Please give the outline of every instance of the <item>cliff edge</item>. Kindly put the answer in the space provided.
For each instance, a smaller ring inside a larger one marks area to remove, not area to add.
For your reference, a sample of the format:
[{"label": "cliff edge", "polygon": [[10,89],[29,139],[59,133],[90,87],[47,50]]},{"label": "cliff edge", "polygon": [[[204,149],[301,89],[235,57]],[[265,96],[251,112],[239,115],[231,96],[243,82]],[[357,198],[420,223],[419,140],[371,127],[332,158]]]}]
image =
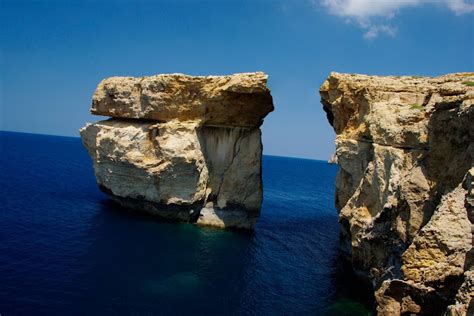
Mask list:
[{"label": "cliff edge", "polygon": [[105,192],[115,201],[128,208],[147,212],[166,218],[219,227],[252,228],[259,215],[262,197],[261,162],[262,147],[260,126],[265,116],[274,109],[271,94],[266,85],[267,77],[264,73],[257,72],[222,76],[191,76],[180,74],[168,74],[137,78],[129,77],[114,77],[103,80],[94,92],[91,110],[92,114],[108,116],[113,118],[86,125],[80,132],[83,143],[91,156],[98,185]]},{"label": "cliff edge", "polygon": [[321,102],[336,133],[336,154],[339,170],[336,181],[336,205],[341,226],[341,247],[351,261],[355,271],[374,285],[378,315],[422,314],[427,315],[474,315],[474,273],[473,267],[474,177],[474,73],[455,73],[434,78],[413,76],[387,77],[332,73],[320,88]]}]

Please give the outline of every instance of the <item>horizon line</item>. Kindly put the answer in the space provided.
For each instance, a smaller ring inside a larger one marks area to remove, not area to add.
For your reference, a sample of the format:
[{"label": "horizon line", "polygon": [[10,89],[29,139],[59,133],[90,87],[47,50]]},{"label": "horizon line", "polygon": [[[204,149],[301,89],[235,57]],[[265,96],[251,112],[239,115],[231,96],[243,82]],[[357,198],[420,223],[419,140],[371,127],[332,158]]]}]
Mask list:
[{"label": "horizon line", "polygon": [[[79,139],[82,137],[78,136],[71,136],[65,135],[51,134],[39,133],[23,131],[16,131],[0,129],[0,133],[4,132],[9,133],[28,134],[32,135],[45,136],[50,136],[57,137],[70,138]],[[328,163],[328,161],[319,159],[304,157],[286,156],[271,154],[263,154],[262,152],[262,156],[267,156],[283,158],[297,159],[306,160],[319,161],[323,162]]]}]

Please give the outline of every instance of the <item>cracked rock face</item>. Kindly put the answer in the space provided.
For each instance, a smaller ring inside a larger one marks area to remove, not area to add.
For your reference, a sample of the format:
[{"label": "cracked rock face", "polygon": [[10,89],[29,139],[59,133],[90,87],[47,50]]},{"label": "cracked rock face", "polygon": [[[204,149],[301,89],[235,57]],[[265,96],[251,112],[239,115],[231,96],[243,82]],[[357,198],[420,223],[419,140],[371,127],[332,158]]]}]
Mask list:
[{"label": "cracked rock face", "polygon": [[354,270],[373,284],[379,315],[400,315],[405,313],[431,315],[461,315],[474,314],[473,298],[472,237],[474,217],[473,211],[474,201],[473,181],[474,169],[474,73],[451,74],[435,78],[421,77],[385,77],[332,73],[319,89],[323,106],[336,133],[336,160],[340,167],[336,181],[336,203],[341,225],[341,247],[353,264]]},{"label": "cracked rock face", "polygon": [[109,116],[113,118],[87,125],[80,130],[82,140],[93,161],[95,173],[99,187],[114,200],[127,208],[143,211],[166,218],[219,227],[252,228],[258,217],[262,199],[261,162],[262,147],[260,126],[265,116],[273,110],[272,98],[266,84],[267,76],[261,72],[226,76],[194,77],[180,74],[162,75],[141,78],[115,77],[103,80],[94,94],[91,113]]}]

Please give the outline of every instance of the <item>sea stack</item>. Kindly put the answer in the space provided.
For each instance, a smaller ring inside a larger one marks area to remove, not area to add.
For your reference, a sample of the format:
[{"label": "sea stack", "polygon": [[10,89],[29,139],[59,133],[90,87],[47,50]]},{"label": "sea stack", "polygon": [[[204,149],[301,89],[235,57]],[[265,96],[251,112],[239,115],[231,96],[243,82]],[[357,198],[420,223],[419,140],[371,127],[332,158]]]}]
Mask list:
[{"label": "sea stack", "polygon": [[190,76],[182,74],[164,74],[147,77],[112,77],[101,81],[94,93],[91,110],[92,114],[111,117],[110,119],[88,124],[80,130],[83,143],[91,156],[98,185],[112,199],[125,207],[138,211],[144,211],[164,218],[218,227],[252,228],[259,215],[262,197],[261,161],[262,147],[260,127],[265,116],[274,109],[271,95],[267,85],[267,75],[261,72],[220,76]]},{"label": "sea stack", "polygon": [[355,271],[373,284],[378,315],[422,314],[427,315],[474,315],[473,225],[474,217],[474,73],[455,73],[434,78],[414,76],[386,77],[332,73],[320,88],[323,107],[336,133],[336,153],[339,170],[336,181],[336,201],[341,227],[341,247],[351,261]]}]

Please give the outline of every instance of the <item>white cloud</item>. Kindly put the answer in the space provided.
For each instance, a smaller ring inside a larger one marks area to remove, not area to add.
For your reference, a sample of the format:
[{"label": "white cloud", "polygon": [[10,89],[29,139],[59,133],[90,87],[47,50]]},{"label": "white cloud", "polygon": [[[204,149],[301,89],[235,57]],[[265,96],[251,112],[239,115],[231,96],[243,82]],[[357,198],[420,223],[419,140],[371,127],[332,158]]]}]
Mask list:
[{"label": "white cloud", "polygon": [[462,14],[474,12],[474,6],[473,2],[469,3],[464,0],[452,0],[450,1],[446,0],[441,2],[445,2],[448,6],[455,14],[460,15]]},{"label": "white cloud", "polygon": [[396,28],[393,27],[388,25],[369,25],[365,30],[363,37],[368,40],[375,38],[380,34],[384,33],[390,36],[394,37],[396,34]]},{"label": "white cloud", "polygon": [[386,34],[391,36],[395,36],[397,28],[393,26],[393,21],[399,11],[406,8],[430,4],[445,6],[454,13],[458,15],[474,12],[474,5],[473,0],[319,0],[319,5],[326,9],[329,13],[346,19],[350,22],[356,22],[364,31],[364,38],[368,39],[372,39],[381,34]]}]

